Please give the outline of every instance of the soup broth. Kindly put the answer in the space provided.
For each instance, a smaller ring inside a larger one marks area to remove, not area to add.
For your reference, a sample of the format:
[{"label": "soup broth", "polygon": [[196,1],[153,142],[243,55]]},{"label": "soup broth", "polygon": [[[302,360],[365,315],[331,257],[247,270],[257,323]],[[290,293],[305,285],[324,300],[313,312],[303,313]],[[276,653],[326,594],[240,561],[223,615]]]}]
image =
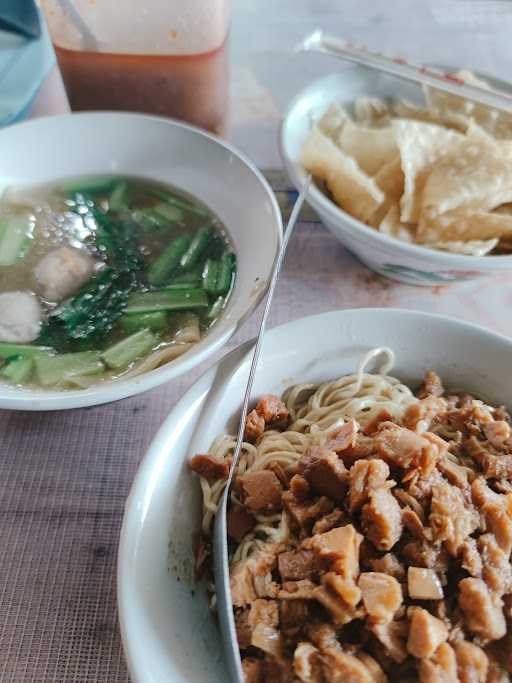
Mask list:
[{"label": "soup broth", "polygon": [[204,204],[183,191],[153,181],[129,177],[100,176],[68,180],[37,188],[8,188],[0,204],[0,377],[5,381],[51,388],[85,388],[94,383],[146,372],[180,356],[194,346],[223,313],[236,277],[236,260],[226,230],[216,215]]}]

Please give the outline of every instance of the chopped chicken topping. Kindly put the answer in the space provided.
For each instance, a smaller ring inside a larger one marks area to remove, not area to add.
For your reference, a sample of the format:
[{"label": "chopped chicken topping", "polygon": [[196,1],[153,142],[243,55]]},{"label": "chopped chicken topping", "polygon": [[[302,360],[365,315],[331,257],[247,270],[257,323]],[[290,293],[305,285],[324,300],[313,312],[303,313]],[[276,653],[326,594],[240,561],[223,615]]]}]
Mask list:
[{"label": "chopped chicken topping", "polygon": [[[236,553],[230,572],[235,621],[246,683],[504,683],[512,678],[512,634],[506,631],[512,620],[512,420],[505,409],[488,406],[468,394],[445,395],[441,379],[429,370],[418,394],[399,410],[385,401],[359,422],[349,417],[331,419],[332,396],[314,407],[322,415],[312,429],[294,403],[291,418],[285,403],[275,396],[264,396],[246,418],[246,439],[257,445],[246,447],[247,458],[232,489],[228,515],[229,550]],[[231,457],[206,454],[193,457],[189,467],[201,477],[203,490],[219,491],[229,472]],[[211,539],[203,532],[196,556],[198,569],[211,564]],[[305,411],[313,409],[306,395]]]}]

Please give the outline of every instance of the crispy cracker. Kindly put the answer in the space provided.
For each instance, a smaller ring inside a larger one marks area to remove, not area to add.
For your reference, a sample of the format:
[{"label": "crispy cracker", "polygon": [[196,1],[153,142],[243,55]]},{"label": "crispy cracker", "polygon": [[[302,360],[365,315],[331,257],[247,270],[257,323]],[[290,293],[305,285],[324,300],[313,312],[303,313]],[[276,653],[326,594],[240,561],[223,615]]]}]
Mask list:
[{"label": "crispy cracker", "polygon": [[369,175],[373,175],[378,172],[381,167],[397,156],[398,150],[395,140],[393,131],[391,127],[379,128],[368,128],[359,126],[351,121],[346,121],[338,139],[338,144],[343,151],[356,160],[360,168]]},{"label": "crispy cracker", "polygon": [[431,171],[426,181],[422,198],[422,213],[425,209],[431,214],[435,213],[440,214],[457,209],[479,213],[491,211],[500,205],[512,201],[512,158],[501,152],[498,144],[478,126],[472,124],[463,142],[454,150],[439,161]]},{"label": "crispy cracker", "polygon": [[455,210],[438,215],[427,210],[422,213],[416,236],[419,243],[453,242],[477,240],[482,241],[497,238],[512,239],[512,215],[487,212],[463,212]]},{"label": "crispy cracker", "polygon": [[495,239],[485,240],[453,241],[427,243],[424,246],[434,249],[472,256],[483,256],[491,252],[497,245],[499,241],[496,237]]},{"label": "crispy cracker", "polygon": [[420,215],[422,192],[427,178],[434,165],[444,156],[456,148],[463,138],[460,134],[437,125],[405,119],[395,119],[392,123],[396,141],[400,152],[402,169],[405,177],[404,193],[401,200],[401,220],[406,223],[417,223]]},{"label": "crispy cracker", "polygon": [[359,97],[354,104],[354,117],[356,122],[360,125],[366,127],[379,127],[389,125],[390,121],[390,110],[386,102],[378,98],[364,97]]},{"label": "crispy cracker", "polygon": [[346,122],[350,120],[348,113],[338,104],[334,103],[329,106],[317,123],[316,127],[336,144],[338,144],[338,140],[341,133]]},{"label": "crispy cracker", "polygon": [[385,199],[384,193],[379,188],[374,180],[361,170],[355,160],[345,154],[320,130],[315,128],[310,134],[303,146],[302,153],[302,165],[316,177],[324,180],[336,203],[343,209],[359,220],[367,221]]},{"label": "crispy cracker", "polygon": [[388,210],[386,214],[378,227],[380,232],[394,238],[405,242],[412,243],[415,241],[414,232],[414,226],[402,223],[400,219],[400,210],[397,203],[390,203]]}]

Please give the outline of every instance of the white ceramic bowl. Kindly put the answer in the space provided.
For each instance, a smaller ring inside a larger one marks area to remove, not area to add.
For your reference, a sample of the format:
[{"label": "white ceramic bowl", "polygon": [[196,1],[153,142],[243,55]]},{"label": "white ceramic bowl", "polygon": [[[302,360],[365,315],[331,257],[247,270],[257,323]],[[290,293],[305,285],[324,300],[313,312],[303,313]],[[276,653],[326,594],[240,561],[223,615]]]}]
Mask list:
[{"label": "white ceramic bowl", "polygon": [[[383,234],[359,221],[341,209],[314,185],[309,193],[308,200],[328,229],[352,252],[371,269],[386,277],[410,284],[429,286],[477,278],[506,270],[512,270],[512,255],[504,255],[477,257],[453,254],[399,241]],[[301,148],[313,122],[319,118],[332,102],[337,102],[348,106],[361,96],[370,96],[391,99],[406,99],[419,105],[423,102],[421,90],[418,86],[390,76],[358,67],[354,67],[316,81],[298,95],[289,108],[280,128],[280,151],[285,166],[293,184],[300,189],[304,183],[306,174],[299,162]],[[482,75],[489,81],[512,92],[511,85]]]},{"label": "white ceramic bowl", "polygon": [[[197,382],[174,408],[154,440],[140,468],[127,501],[118,557],[118,594],[121,629],[128,664],[134,683],[221,683],[228,680],[222,657],[221,643],[216,624],[208,609],[203,586],[195,584],[193,578],[192,535],[200,527],[200,489],[196,478],[188,472],[186,462],[189,455],[206,451],[216,435],[234,428],[234,417],[239,409],[248,373],[250,359],[247,344],[228,355]],[[492,401],[512,406],[512,385],[506,371],[512,361],[512,340],[453,319],[421,313],[388,309],[358,309],[328,313],[295,321],[268,331],[254,387],[254,396],[267,392],[282,393],[287,386],[300,381],[317,382],[355,371],[364,353],[375,346],[388,346],[396,352],[396,364],[393,372],[403,380],[417,385],[426,369],[433,368],[438,371],[448,387],[476,392]]]},{"label": "white ceramic bowl", "polygon": [[209,333],[192,350],[173,362],[137,378],[99,384],[87,390],[62,392],[24,389],[0,384],[0,408],[31,410],[51,410],[94,405],[119,399],[151,389],[180,375],[206,359],[223,345],[257,304],[265,291],[282,235],[281,213],[271,189],[262,175],[249,160],[227,143],[196,128],[167,119],[126,113],[85,113],[30,121],[0,131],[0,193],[7,185],[39,183],[83,174],[108,173],[136,175],[175,185],[200,198],[221,218],[233,240],[238,262],[236,283],[225,314]]}]

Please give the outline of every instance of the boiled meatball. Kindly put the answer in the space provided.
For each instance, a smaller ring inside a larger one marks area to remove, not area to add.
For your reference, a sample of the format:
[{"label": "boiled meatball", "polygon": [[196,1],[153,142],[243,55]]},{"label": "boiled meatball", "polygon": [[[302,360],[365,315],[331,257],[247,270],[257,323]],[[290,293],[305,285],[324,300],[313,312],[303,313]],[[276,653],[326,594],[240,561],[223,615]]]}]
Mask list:
[{"label": "boiled meatball", "polygon": [[70,247],[62,247],[48,253],[41,260],[34,269],[35,287],[36,291],[47,301],[57,303],[76,293],[90,278],[94,269],[94,261],[89,254],[81,250]]},{"label": "boiled meatball", "polygon": [[27,343],[34,341],[38,337],[40,329],[42,317],[42,311],[37,298],[33,293],[25,291],[11,291],[0,294],[0,342]]}]

